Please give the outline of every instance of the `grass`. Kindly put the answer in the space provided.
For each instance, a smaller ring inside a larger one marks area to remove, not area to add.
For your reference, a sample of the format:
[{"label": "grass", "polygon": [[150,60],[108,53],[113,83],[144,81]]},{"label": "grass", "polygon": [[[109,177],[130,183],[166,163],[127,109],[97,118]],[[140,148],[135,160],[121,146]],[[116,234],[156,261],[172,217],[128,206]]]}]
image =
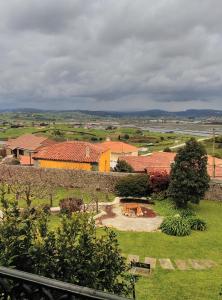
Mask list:
[{"label": "grass", "polygon": [[[169,258],[173,261],[176,259],[211,259],[218,263],[216,267],[206,270],[193,270],[183,271],[175,270],[171,271],[163,270],[158,265],[149,277],[141,277],[136,284],[136,288],[137,300],[189,300],[220,300],[219,293],[222,283],[222,258],[221,254],[222,244],[221,234],[222,230],[222,224],[221,220],[222,212],[222,203],[218,202],[205,200],[199,205],[192,205],[198,216],[207,221],[208,226],[208,230],[204,232],[198,232],[192,231],[191,236],[181,237],[168,236],[160,232],[145,233],[147,232],[126,232],[114,230],[117,235],[122,252],[126,257],[129,254],[139,255],[141,263],[145,257],[165,258]],[[162,215],[170,215],[176,212],[170,202],[166,201],[157,201],[154,207],[155,211]],[[60,220],[58,215],[51,215],[50,220],[51,229],[59,226]]]},{"label": "grass", "polygon": [[[55,207],[59,206],[59,204],[60,200],[69,197],[83,198],[83,199],[85,203],[89,203],[92,199],[93,195],[89,192],[91,191],[84,190],[77,188],[72,188],[68,189],[62,188],[58,188],[53,196],[53,207]],[[115,196],[114,194],[110,193],[104,193],[100,191],[96,191],[95,194],[99,200],[99,202],[106,202],[113,201]],[[50,205],[50,199],[45,198],[43,199],[33,198],[32,201],[32,206],[34,207],[44,205]],[[20,200],[19,198],[19,206],[23,208],[27,206],[25,199],[21,198]],[[14,200],[15,199],[15,195],[11,193],[6,195],[6,199],[10,200]]]},{"label": "grass", "polygon": [[[198,206],[193,207],[200,217],[207,221],[208,229],[206,232],[192,232],[191,236],[183,237],[175,237],[166,235],[160,232],[151,233],[117,232],[118,237],[122,251],[126,254],[132,254],[139,255],[142,262],[146,256],[161,258],[169,258],[173,260],[178,259],[211,259],[217,262],[218,266],[209,270],[199,271],[192,270],[186,271],[169,271],[163,270],[158,266],[149,278],[141,278],[136,286],[137,292],[137,298],[140,300],[152,299],[150,300],[191,299],[197,300],[220,299],[218,295],[222,281],[221,275],[222,269],[222,259],[221,255],[222,243],[221,235],[222,229],[221,217],[222,213],[222,203],[210,201],[204,201]],[[171,206],[165,206],[163,209],[164,214],[172,213]],[[157,208],[158,212],[161,209]]]}]

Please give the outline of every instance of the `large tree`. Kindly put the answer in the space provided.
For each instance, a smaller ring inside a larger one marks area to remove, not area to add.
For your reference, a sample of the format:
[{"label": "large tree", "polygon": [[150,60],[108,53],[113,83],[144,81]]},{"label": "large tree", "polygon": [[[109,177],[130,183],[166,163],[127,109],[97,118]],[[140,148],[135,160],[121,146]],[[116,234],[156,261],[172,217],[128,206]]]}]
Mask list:
[{"label": "large tree", "polygon": [[186,208],[189,201],[193,203],[198,203],[203,198],[205,193],[209,187],[209,181],[210,179],[207,170],[207,154],[205,149],[203,145],[199,143],[193,138],[191,138],[184,147],[179,150],[175,158],[175,162],[172,165],[170,177],[169,195],[175,202],[177,207],[181,207]]}]

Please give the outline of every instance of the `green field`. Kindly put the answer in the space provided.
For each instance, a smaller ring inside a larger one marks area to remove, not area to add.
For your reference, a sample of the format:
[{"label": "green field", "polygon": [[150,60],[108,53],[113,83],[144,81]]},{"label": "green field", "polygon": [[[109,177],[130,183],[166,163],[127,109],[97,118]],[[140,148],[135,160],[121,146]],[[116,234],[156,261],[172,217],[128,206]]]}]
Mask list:
[{"label": "green field", "polygon": [[48,137],[59,141],[74,140],[87,141],[91,142],[96,143],[104,141],[108,137],[112,140],[120,140],[127,143],[134,145],[138,147],[146,147],[147,151],[145,152],[150,152],[162,150],[166,147],[175,146],[179,144],[183,143],[188,140],[191,136],[186,135],[171,133],[166,133],[150,132],[146,130],[142,131],[136,128],[130,128],[118,127],[114,129],[97,129],[95,128],[87,129],[83,127],[77,128],[70,124],[65,123],[61,124],[52,124],[45,127],[34,127],[28,123],[24,127],[20,128],[10,128],[10,126],[3,127],[0,132],[0,140],[7,140],[11,138],[15,138],[24,134],[29,133],[43,135]]}]

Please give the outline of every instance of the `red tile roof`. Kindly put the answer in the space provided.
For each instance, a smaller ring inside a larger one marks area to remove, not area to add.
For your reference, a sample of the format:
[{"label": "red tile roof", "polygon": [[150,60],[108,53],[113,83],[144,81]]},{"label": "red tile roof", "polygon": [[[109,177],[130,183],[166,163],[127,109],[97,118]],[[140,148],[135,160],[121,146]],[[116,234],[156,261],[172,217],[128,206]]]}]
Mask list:
[{"label": "red tile roof", "polygon": [[100,146],[92,144],[87,142],[73,141],[69,141],[67,142],[62,142],[51,146],[45,147],[38,151],[33,157],[35,159],[53,160],[60,161],[85,162],[99,162],[100,157],[102,153],[106,151],[106,149],[105,149]]},{"label": "red tile roof", "polygon": [[150,159],[150,157],[148,156],[121,156],[120,155],[119,160],[123,160],[127,162],[127,163],[131,165],[135,172],[145,172],[145,168],[149,165]]},{"label": "red tile roof", "polygon": [[[174,161],[174,159],[176,155],[176,153],[160,152],[155,152],[148,156],[140,156],[136,157],[128,156],[121,156],[119,159],[125,160],[127,162],[132,166],[136,173],[137,172],[144,172],[145,169],[147,172],[160,171],[166,171],[169,173],[171,169],[171,165]],[[218,178],[222,178],[222,159],[215,158],[215,166],[216,164],[215,173],[215,177]],[[213,174],[213,157],[208,155],[208,173],[212,178]]]},{"label": "red tile roof", "polygon": [[126,153],[137,152],[138,150],[138,148],[134,146],[123,142],[117,141],[106,141],[100,144],[107,149],[109,149],[114,153]]},{"label": "red tile roof", "polygon": [[33,159],[31,157],[31,163],[30,160],[30,156],[26,156],[22,155],[19,157],[20,164],[23,165],[33,165],[34,163]]},{"label": "red tile roof", "polygon": [[42,136],[38,136],[31,134],[25,134],[15,139],[8,140],[7,144],[5,145],[9,148],[13,150],[17,148],[22,149],[33,151],[35,151],[41,147],[50,144],[55,143],[55,142],[50,140],[46,137]]}]

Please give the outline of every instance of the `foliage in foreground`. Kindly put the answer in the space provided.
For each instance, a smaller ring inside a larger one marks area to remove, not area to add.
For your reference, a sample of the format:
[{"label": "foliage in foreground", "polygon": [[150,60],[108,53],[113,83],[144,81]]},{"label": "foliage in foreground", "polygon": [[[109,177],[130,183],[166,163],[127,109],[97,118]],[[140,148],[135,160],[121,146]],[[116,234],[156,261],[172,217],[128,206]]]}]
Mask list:
[{"label": "foliage in foreground", "polygon": [[0,226],[0,264],[7,267],[12,267],[21,270],[52,278],[117,294],[128,295],[131,291],[131,287],[130,278],[127,274],[127,266],[124,259],[121,255],[117,239],[115,233],[107,229],[102,235],[98,236],[96,233],[95,223],[90,215],[83,213],[76,213],[70,218],[63,216],[61,226],[55,231],[50,231],[48,227],[48,219],[45,213],[29,208],[21,212],[18,207],[16,202],[9,206],[7,201],[2,197],[2,203],[4,207],[4,216]]},{"label": "foliage in foreground", "polygon": [[175,158],[175,163],[172,165],[170,183],[168,191],[170,196],[178,207],[186,208],[189,201],[193,203],[198,203],[203,198],[205,193],[208,189],[210,179],[207,170],[207,154],[205,149],[203,145],[199,143],[192,137],[186,144],[184,148],[181,148]]}]

